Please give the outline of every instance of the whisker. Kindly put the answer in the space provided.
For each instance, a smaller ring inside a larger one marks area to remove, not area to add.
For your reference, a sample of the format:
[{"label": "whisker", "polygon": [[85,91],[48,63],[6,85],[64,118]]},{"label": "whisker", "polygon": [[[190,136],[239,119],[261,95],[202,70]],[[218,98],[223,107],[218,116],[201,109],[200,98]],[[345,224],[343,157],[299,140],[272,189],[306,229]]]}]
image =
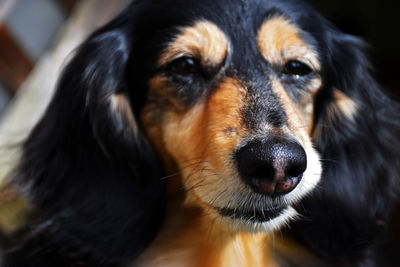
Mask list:
[{"label": "whisker", "polygon": [[322,159],[318,159],[323,162],[340,163],[340,161],[332,159],[328,159],[320,158]]},{"label": "whisker", "polygon": [[[178,171],[172,174],[162,177],[161,180],[165,180],[172,177],[176,176],[180,174],[185,170],[193,166],[202,164],[208,161],[200,160],[197,161],[192,163],[185,166]],[[194,170],[196,170],[195,168]]]}]

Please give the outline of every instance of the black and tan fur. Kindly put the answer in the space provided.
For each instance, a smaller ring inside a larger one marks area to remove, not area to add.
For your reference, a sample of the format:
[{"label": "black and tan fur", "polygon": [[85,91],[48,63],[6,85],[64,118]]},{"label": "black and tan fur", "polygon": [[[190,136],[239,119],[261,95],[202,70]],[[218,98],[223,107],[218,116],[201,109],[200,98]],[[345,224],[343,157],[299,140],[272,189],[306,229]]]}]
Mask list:
[{"label": "black and tan fur", "polygon": [[[247,1],[136,0],[114,20],[91,35],[79,48],[60,79],[56,93],[46,113],[23,145],[22,157],[3,192],[12,192],[12,198],[22,202],[23,223],[11,231],[2,230],[5,255],[4,266],[278,266],[296,265],[306,254],[319,266],[355,266],[375,263],[376,249],[397,193],[400,164],[398,106],[383,94],[371,76],[362,41],[339,31],[302,1],[251,0]],[[273,238],[273,232],[288,224],[290,228],[283,232],[283,238]]]}]

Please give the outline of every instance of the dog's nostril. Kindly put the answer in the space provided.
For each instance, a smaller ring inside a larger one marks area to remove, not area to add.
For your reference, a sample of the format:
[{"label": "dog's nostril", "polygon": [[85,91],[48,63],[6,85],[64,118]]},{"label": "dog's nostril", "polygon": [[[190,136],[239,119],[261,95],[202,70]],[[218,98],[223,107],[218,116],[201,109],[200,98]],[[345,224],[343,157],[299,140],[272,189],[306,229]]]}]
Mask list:
[{"label": "dog's nostril", "polygon": [[305,154],[304,152],[304,157],[297,159],[296,159],[293,161],[289,161],[287,165],[286,171],[286,175],[290,177],[296,177],[303,174],[306,169],[306,160],[302,160],[305,159],[306,159]]},{"label": "dog's nostril", "polygon": [[286,169],[285,171],[288,177],[296,177],[303,174],[306,169],[307,165],[306,154],[303,148],[298,144],[294,142],[289,142],[291,143],[286,144]]},{"label": "dog's nostril", "polygon": [[273,177],[275,172],[273,166],[270,164],[266,164],[262,157],[259,157],[260,155],[251,154],[251,152],[247,152],[243,151],[243,153],[239,156],[239,160],[238,164],[240,165],[239,169],[244,176],[252,177],[252,179],[268,179]]},{"label": "dog's nostril", "polygon": [[235,157],[240,175],[243,180],[252,187],[255,191],[273,196],[285,194],[290,192],[298,185],[307,166],[306,154],[303,148],[297,142],[285,140],[271,140],[265,141],[255,140],[241,148],[236,152]]}]

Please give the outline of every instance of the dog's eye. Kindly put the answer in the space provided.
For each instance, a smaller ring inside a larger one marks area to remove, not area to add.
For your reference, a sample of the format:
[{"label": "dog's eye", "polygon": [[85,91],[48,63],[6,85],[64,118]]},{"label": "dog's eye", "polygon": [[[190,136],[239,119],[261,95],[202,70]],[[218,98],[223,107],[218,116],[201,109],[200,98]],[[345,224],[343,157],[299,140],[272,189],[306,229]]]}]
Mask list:
[{"label": "dog's eye", "polygon": [[312,71],[312,69],[306,64],[297,60],[289,60],[285,65],[283,70],[284,74],[292,76],[305,76],[311,73]]},{"label": "dog's eye", "polygon": [[184,56],[176,59],[171,62],[168,66],[168,70],[176,74],[185,76],[186,75],[197,73],[200,71],[200,65],[198,61],[194,58],[192,57],[188,57]]}]

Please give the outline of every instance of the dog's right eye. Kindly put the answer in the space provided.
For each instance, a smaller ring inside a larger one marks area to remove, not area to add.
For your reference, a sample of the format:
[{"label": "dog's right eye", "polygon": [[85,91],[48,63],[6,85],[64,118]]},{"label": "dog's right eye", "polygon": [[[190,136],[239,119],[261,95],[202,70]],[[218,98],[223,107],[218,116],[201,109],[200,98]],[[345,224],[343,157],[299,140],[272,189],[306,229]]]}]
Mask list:
[{"label": "dog's right eye", "polygon": [[191,75],[192,74],[199,73],[201,69],[200,64],[195,58],[191,57],[184,56],[176,59],[171,62],[167,67],[168,70],[173,73],[176,74],[183,76]]}]

